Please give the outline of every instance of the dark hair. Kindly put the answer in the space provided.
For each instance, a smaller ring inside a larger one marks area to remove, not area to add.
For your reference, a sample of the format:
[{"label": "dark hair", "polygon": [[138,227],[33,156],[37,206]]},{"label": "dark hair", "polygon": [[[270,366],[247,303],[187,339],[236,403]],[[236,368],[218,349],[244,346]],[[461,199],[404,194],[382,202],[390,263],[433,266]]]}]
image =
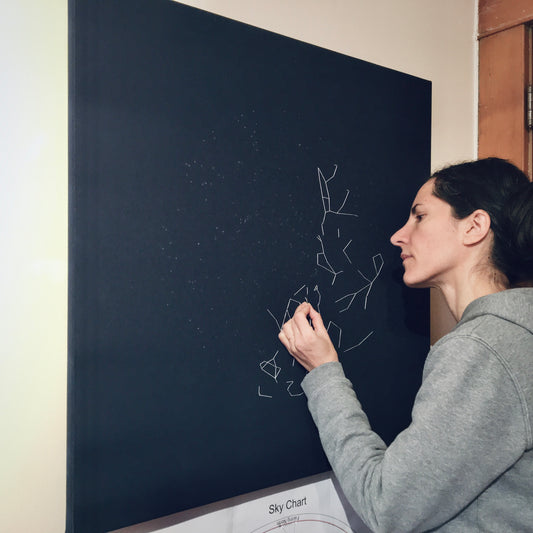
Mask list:
[{"label": "dark hair", "polygon": [[450,204],[455,218],[463,219],[479,208],[489,213],[494,238],[491,259],[494,266],[506,276],[511,286],[531,282],[533,278],[533,185],[525,174],[513,164],[505,160],[497,158],[488,158],[454,165],[442,169],[434,173],[434,195]]}]

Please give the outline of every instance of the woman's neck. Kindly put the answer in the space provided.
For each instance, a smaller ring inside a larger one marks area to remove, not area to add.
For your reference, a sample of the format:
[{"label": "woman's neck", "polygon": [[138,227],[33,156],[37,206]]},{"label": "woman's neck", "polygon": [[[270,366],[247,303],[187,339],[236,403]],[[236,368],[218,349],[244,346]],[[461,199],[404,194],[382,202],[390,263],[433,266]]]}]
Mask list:
[{"label": "woman's neck", "polygon": [[508,288],[507,278],[497,271],[491,270],[491,273],[474,273],[470,276],[462,277],[459,282],[447,284],[439,287],[454,318],[459,322],[467,306],[473,301],[483,296],[500,292]]}]

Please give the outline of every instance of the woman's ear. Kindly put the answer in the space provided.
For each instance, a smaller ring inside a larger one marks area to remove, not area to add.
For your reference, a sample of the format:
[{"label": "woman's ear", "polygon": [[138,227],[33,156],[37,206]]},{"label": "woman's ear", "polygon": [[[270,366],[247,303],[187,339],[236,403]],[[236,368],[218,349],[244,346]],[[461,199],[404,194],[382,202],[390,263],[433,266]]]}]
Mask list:
[{"label": "woman's ear", "polygon": [[464,221],[465,223],[463,241],[465,245],[473,245],[478,243],[484,239],[490,231],[491,221],[489,214],[480,208],[469,215]]}]

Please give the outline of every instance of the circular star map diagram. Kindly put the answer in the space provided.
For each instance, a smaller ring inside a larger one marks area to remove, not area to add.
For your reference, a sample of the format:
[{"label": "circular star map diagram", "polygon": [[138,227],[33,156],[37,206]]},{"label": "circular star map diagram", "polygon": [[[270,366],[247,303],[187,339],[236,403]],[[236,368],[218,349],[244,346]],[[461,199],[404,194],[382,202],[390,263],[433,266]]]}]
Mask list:
[{"label": "circular star map diagram", "polygon": [[303,513],[288,516],[275,520],[250,532],[251,533],[268,533],[272,532],[279,533],[357,533],[347,524],[331,516],[327,515],[311,513]]}]

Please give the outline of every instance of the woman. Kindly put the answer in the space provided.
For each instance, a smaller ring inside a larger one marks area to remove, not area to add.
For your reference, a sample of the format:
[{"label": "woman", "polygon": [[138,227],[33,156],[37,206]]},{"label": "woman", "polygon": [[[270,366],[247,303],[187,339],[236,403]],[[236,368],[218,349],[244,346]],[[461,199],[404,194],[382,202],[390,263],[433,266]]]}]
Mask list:
[{"label": "woman", "polygon": [[436,173],[418,190],[407,223],[391,237],[392,244],[401,248],[405,283],[411,287],[435,287],[441,290],[450,309],[459,324],[432,347],[426,361],[422,383],[413,407],[411,424],[388,446],[373,432],[342,367],[319,314],[307,302],[298,307],[292,319],[283,325],[278,337],[292,355],[309,371],[302,383],[327,456],[347,498],[364,521],[376,532],[440,531],[445,532],[533,532],[533,287],[533,186],[522,172],[504,160],[493,158],[451,166]]}]

